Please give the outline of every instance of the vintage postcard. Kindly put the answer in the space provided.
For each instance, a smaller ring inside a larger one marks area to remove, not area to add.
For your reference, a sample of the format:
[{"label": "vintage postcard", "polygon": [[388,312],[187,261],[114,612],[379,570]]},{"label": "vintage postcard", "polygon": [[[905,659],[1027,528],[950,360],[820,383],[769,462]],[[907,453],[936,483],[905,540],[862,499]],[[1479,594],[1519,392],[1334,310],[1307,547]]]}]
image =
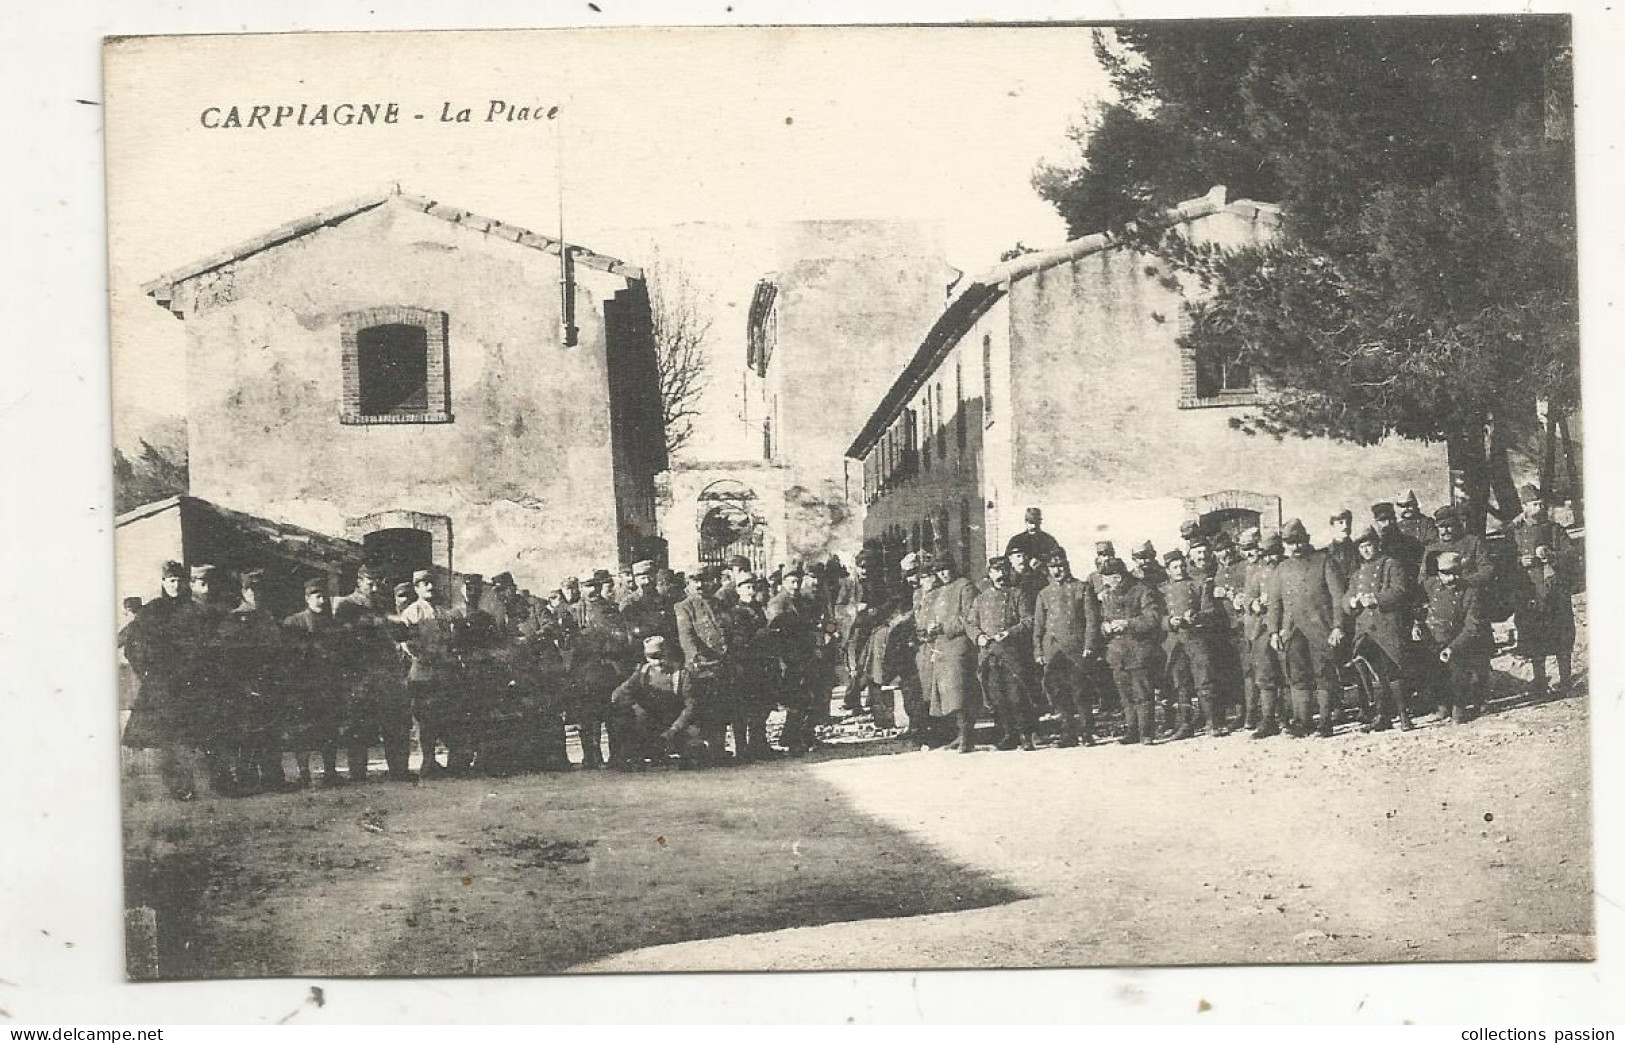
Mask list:
[{"label": "vintage postcard", "polygon": [[1571,20],[1545,15],[948,26],[703,28],[122,37],[104,42],[120,693],[126,954],[129,979],[1568,960],[1595,957]]}]

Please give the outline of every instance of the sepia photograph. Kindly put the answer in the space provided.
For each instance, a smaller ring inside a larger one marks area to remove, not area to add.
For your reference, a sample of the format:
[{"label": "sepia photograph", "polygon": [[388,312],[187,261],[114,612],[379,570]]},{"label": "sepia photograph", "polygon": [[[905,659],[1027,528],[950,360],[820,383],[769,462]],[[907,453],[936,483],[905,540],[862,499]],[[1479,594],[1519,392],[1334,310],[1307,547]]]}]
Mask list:
[{"label": "sepia photograph", "polygon": [[118,735],[127,980],[1594,961],[1596,949],[1584,449],[1572,18],[1529,14],[871,26],[791,26],[108,36],[103,43],[118,687],[104,707]]}]

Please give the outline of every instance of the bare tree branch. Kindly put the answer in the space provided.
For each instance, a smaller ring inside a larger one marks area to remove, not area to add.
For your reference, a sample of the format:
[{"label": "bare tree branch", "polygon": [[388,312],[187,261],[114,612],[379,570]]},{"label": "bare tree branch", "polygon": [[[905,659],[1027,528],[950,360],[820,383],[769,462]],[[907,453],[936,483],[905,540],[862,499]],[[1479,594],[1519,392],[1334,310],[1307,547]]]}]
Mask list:
[{"label": "bare tree branch", "polygon": [[667,454],[675,454],[690,441],[694,433],[694,422],[700,415],[698,405],[706,387],[710,361],[705,345],[713,322],[703,296],[678,265],[664,262],[658,258],[648,267],[653,328],[656,346]]}]

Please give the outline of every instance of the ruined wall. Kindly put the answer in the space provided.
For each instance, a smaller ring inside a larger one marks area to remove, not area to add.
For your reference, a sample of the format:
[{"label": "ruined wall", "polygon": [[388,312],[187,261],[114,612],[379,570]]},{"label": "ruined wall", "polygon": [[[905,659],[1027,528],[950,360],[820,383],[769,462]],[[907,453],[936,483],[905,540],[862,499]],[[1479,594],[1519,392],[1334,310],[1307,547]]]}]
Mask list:
[{"label": "ruined wall", "polygon": [[[383,511],[410,511],[450,518],[451,538],[442,566],[488,574],[506,569],[533,589],[564,573],[616,562],[618,547],[603,301],[627,285],[623,279],[577,265],[577,347],[561,344],[557,258],[400,207],[385,205],[197,279],[187,300],[189,437],[193,494],[235,509],[337,535],[356,535],[350,521]],[[450,423],[342,424],[341,318],[350,311],[396,305],[446,312]]]},{"label": "ruined wall", "polygon": [[952,271],[942,262],[939,233],[934,227],[906,222],[820,221],[791,225],[777,276],[777,345],[767,375],[768,400],[777,400],[775,440],[778,458],[790,462],[797,476],[786,505],[790,515],[789,545],[798,556],[822,557],[835,552],[850,562],[863,536],[862,483],[854,472],[849,482],[843,454],[877,402],[906,363],[941,310]]}]

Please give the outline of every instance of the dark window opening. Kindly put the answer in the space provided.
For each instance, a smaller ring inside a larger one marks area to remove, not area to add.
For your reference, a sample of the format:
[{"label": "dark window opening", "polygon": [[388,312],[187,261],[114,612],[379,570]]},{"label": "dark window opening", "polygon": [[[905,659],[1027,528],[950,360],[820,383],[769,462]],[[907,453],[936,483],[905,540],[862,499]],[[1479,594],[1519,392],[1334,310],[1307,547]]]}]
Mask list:
[{"label": "dark window opening", "polygon": [[1243,360],[1219,351],[1203,350],[1196,354],[1196,394],[1202,398],[1211,398],[1227,392],[1252,392],[1255,388],[1255,382],[1249,365]]},{"label": "dark window opening", "polygon": [[365,328],[357,332],[358,375],[360,387],[360,411],[366,415],[408,414],[428,412],[428,332],[420,326],[396,323]]}]

